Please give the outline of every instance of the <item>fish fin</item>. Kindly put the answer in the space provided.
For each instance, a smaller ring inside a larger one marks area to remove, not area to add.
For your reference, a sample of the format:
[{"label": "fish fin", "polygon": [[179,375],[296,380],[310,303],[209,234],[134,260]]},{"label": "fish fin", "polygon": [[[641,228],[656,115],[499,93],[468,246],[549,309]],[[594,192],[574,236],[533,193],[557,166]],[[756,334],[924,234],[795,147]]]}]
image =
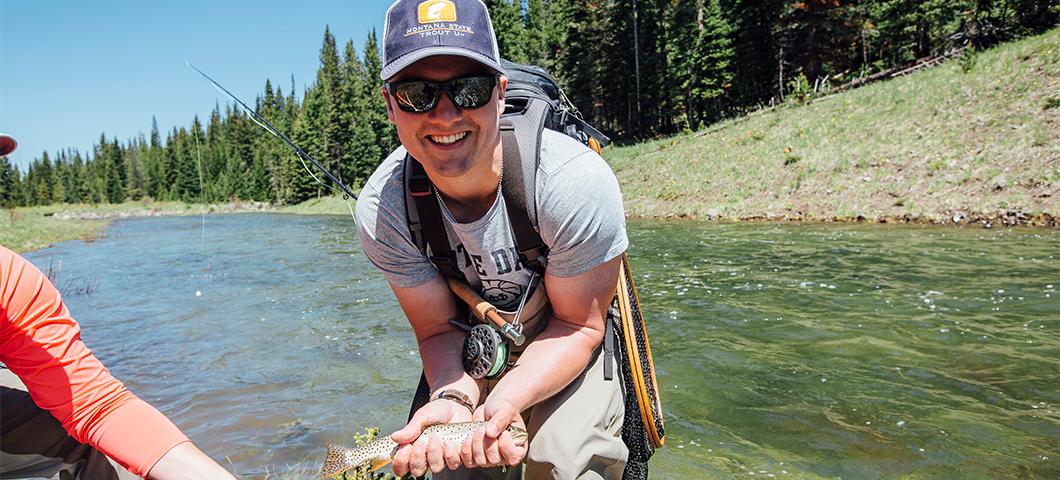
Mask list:
[{"label": "fish fin", "polygon": [[348,453],[353,451],[354,449],[333,444],[327,442],[327,452],[324,464],[321,470],[321,478],[330,478],[343,473],[358,466],[347,461]]},{"label": "fish fin", "polygon": [[371,460],[371,471],[377,470],[389,464],[393,460],[390,458],[384,458],[380,459],[375,459]]}]

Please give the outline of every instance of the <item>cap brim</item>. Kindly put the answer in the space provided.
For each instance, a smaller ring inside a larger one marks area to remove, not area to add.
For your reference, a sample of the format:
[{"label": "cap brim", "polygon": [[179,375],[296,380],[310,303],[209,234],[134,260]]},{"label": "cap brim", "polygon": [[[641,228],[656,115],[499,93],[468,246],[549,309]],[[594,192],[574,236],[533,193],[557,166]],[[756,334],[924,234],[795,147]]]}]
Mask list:
[{"label": "cap brim", "polygon": [[17,147],[17,143],[15,139],[9,135],[4,134],[0,134],[0,156],[6,156],[14,152]]},{"label": "cap brim", "polygon": [[505,70],[501,66],[496,60],[468,49],[457,47],[452,47],[432,46],[413,51],[395,60],[383,68],[380,74],[380,78],[385,81],[391,78],[407,67],[414,63],[427,57],[444,55],[459,56],[473,60],[491,69],[500,74],[505,74]]}]

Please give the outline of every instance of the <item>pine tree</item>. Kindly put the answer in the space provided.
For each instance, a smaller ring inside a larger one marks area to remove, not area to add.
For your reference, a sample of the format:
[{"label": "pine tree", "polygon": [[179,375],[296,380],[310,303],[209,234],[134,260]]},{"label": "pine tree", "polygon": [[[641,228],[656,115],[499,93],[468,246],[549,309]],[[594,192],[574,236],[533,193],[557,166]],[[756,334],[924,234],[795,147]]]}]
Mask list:
[{"label": "pine tree", "polygon": [[203,148],[203,174],[206,184],[206,202],[220,202],[228,200],[230,193],[226,193],[219,183],[227,162],[228,149],[225,140],[225,132],[228,126],[222,119],[219,105],[215,104],[214,108],[211,112],[209,122],[207,126]]},{"label": "pine tree", "polygon": [[318,105],[310,119],[314,128],[319,129],[322,135],[319,154],[312,155],[319,162],[333,175],[340,179],[346,178],[345,166],[342,162],[343,149],[349,142],[345,139],[348,129],[344,127],[341,113],[342,93],[342,78],[335,38],[326,26],[320,54],[321,66],[317,73],[316,84]]},{"label": "pine tree", "polygon": [[146,140],[141,133],[138,139],[130,142],[124,149],[125,176],[126,180],[124,196],[131,200],[139,200],[145,195],[146,189],[146,176],[143,169],[142,158],[143,153],[146,149]]},{"label": "pine tree", "polygon": [[[306,200],[314,196],[319,186],[313,178],[316,174],[315,167],[295,154],[288,154],[285,158],[283,171],[287,181],[287,190],[283,193],[286,203],[298,203]],[[288,98],[285,118],[293,140],[304,149],[309,148],[306,142],[316,138],[310,130],[306,106],[312,94],[312,90],[307,90],[303,96],[303,100],[300,105],[294,95],[294,81],[292,76],[292,89]]]},{"label": "pine tree", "polygon": [[541,66],[559,79],[563,78],[560,69],[559,56],[565,44],[567,26],[570,13],[570,0],[528,0],[527,6],[526,24],[523,41],[528,63]]},{"label": "pine tree", "polygon": [[376,33],[373,29],[368,35],[365,43],[363,56],[365,75],[365,84],[362,90],[366,107],[365,112],[372,130],[376,136],[376,141],[383,156],[393,151],[400,144],[395,128],[390,124],[386,108],[386,102],[381,93],[382,89],[381,75],[382,63],[378,47]]},{"label": "pine tree", "polygon": [[346,137],[350,143],[344,150],[343,163],[347,166],[349,186],[353,188],[366,180],[382,157],[382,150],[372,124],[374,106],[370,99],[378,96],[378,91],[373,88],[375,82],[367,77],[364,65],[358,57],[352,41],[348,41],[345,47],[343,76],[344,80],[343,93],[343,122],[348,130]]},{"label": "pine tree", "polygon": [[168,143],[167,148],[175,178],[169,188],[171,199],[192,202],[198,200],[198,174],[194,139],[192,135],[197,132],[201,132],[201,125],[196,115],[193,121],[191,133],[184,127],[174,130],[172,141]]},{"label": "pine tree", "polygon": [[91,186],[93,203],[114,203],[110,197],[111,186],[117,182],[117,176],[114,164],[114,157],[111,152],[112,144],[106,140],[105,136],[101,135],[100,143],[94,146],[94,155],[91,162],[93,167],[91,170],[92,176],[92,184]]},{"label": "pine tree", "polygon": [[696,129],[702,128],[708,123],[720,119],[723,111],[727,106],[724,100],[731,85],[734,52],[732,48],[732,28],[722,11],[718,0],[703,0],[697,5],[696,22],[691,37],[692,41],[689,58],[693,63],[690,69],[691,73],[685,84],[690,125]]},{"label": "pine tree", "polygon": [[51,195],[51,203],[61,203],[65,201],[66,197],[66,178],[69,174],[69,162],[65,151],[58,151],[55,156],[55,160],[53,168],[53,181]]},{"label": "pine tree", "polygon": [[727,11],[730,22],[735,28],[733,47],[734,53],[734,94],[740,104],[748,108],[767,101],[772,97],[779,97],[779,70],[780,46],[775,31],[775,27],[787,0],[728,0]]},{"label": "pine tree", "polygon": [[17,169],[9,160],[7,156],[0,156],[0,208],[12,208],[21,204],[18,198],[17,194],[19,190],[19,173]]},{"label": "pine tree", "polygon": [[110,157],[110,163],[112,170],[108,173],[107,192],[107,202],[116,204],[124,202],[125,193],[125,171],[124,152],[116,137],[108,149]]},{"label": "pine tree", "polygon": [[55,180],[53,165],[46,150],[39,161],[35,163],[34,174],[34,182],[32,185],[34,189],[33,195],[36,205],[48,205],[54,203],[53,195]]},{"label": "pine tree", "polygon": [[68,175],[67,198],[67,203],[88,203],[89,189],[86,183],[86,168],[80,152],[75,150],[73,151]]},{"label": "pine tree", "polygon": [[526,33],[521,0],[485,0],[488,8],[497,39],[499,52],[502,57],[517,63],[526,63],[529,59],[527,51]]}]

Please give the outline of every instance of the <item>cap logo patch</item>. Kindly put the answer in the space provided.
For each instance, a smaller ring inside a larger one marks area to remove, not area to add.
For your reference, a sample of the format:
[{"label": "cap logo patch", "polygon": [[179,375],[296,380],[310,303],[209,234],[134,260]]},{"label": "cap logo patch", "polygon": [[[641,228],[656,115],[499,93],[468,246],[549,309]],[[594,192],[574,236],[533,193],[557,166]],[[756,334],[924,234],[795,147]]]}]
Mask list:
[{"label": "cap logo patch", "polygon": [[456,22],[456,6],[451,0],[428,0],[419,4],[418,9],[418,23],[423,24],[442,22]]}]

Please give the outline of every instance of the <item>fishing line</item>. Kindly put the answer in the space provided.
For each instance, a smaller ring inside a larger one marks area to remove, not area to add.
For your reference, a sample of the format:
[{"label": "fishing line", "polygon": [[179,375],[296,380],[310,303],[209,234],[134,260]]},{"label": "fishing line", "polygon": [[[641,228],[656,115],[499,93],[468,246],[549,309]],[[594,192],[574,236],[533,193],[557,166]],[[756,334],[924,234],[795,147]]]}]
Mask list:
[{"label": "fishing line", "polygon": [[197,72],[206,79],[218,90],[234,100],[250,117],[255,123],[282,141],[295,152],[303,166],[310,174],[312,178],[325,187],[334,191],[334,187],[323,182],[309,169],[304,160],[308,160],[312,164],[332,182],[342,190],[344,199],[355,222],[356,222],[352,205],[349,201],[350,198],[357,200],[357,196],[340,180],[331,173],[283,133],[276,128],[269,122],[237,97],[195,66],[186,61],[186,65]]},{"label": "fishing line", "polygon": [[196,148],[198,174],[200,186],[200,196],[202,220],[200,247],[204,249],[205,231],[205,219],[206,207],[202,165],[201,152],[197,132],[193,132]]},{"label": "fishing line", "polygon": [[[197,132],[193,132],[193,136],[195,141],[198,173],[200,186],[201,220],[200,255],[205,256],[205,218],[206,210],[205,193],[203,177],[203,170],[200,145]],[[201,288],[195,291],[196,297],[200,297],[202,294]],[[210,271],[210,261],[208,261],[206,271]],[[207,274],[205,271],[202,278],[206,278]]]}]

